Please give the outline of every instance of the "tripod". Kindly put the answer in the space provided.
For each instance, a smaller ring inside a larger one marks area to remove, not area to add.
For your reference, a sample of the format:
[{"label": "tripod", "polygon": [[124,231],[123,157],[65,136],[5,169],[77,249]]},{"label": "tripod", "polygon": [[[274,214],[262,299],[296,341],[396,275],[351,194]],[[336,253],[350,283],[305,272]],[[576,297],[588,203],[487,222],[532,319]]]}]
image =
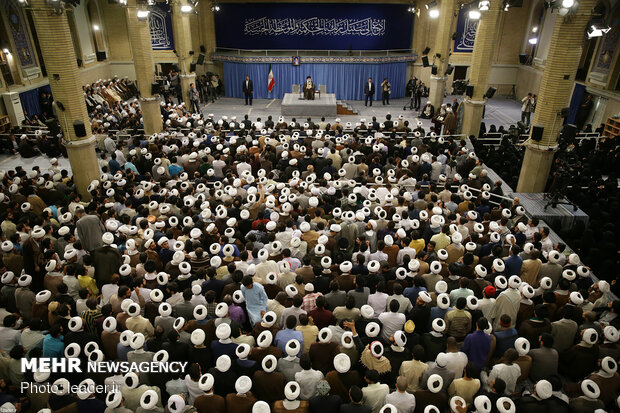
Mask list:
[{"label": "tripod", "polygon": [[[410,101],[409,105],[409,109],[412,110],[414,109],[414,104],[415,88],[412,88],[411,91]],[[407,104],[405,104],[403,108],[403,110],[406,110],[407,108]]]},{"label": "tripod", "polygon": [[566,151],[566,146],[562,145],[564,148],[561,147],[557,155],[556,164],[556,169],[553,175],[554,178],[548,193],[546,193],[544,197],[547,201],[544,207],[545,212],[550,205],[554,209],[559,205],[565,205],[572,206],[574,211],[577,211],[578,206],[567,198],[565,197],[571,178],[571,167],[576,164],[576,162],[571,151]]}]

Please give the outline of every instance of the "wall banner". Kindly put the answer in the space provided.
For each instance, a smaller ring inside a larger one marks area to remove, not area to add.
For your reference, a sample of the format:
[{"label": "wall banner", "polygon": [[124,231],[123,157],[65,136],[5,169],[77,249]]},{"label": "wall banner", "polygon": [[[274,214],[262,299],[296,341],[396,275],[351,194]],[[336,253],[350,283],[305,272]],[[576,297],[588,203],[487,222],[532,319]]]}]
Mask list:
[{"label": "wall banner", "polygon": [[220,3],[220,9],[215,16],[217,46],[224,48],[247,49],[329,50],[369,50],[410,49],[414,14],[407,12],[408,4],[321,4],[319,8],[315,3]]}]

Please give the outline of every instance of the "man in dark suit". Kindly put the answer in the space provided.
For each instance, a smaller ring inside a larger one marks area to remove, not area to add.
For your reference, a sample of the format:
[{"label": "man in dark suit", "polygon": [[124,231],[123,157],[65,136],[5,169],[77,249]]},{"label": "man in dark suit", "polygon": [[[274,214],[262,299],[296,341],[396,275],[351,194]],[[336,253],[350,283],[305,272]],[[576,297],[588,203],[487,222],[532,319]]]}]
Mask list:
[{"label": "man in dark suit", "polygon": [[340,412],[343,413],[369,413],[373,410],[368,406],[363,404],[363,394],[361,390],[358,386],[354,385],[349,389],[350,403],[341,405]]},{"label": "man in dark suit", "polygon": [[373,97],[375,93],[375,86],[372,80],[372,78],[369,78],[367,83],[366,83],[364,88],[365,100],[365,106],[367,106],[369,101],[370,101],[370,106],[372,106]]},{"label": "man in dark suit", "polygon": [[242,90],[245,97],[245,105],[248,105],[248,101],[250,106],[251,104],[252,106],[253,90],[253,81],[251,80],[250,79],[248,75],[246,75],[245,79],[242,85]]},{"label": "man in dark suit", "polygon": [[377,121],[375,116],[373,116],[371,126],[372,124],[372,126],[371,130],[378,131],[380,128],[380,123]]},{"label": "man in dark suit", "polygon": [[386,120],[384,122],[384,129],[386,130],[390,130],[394,127],[394,123],[391,118],[391,114],[387,114],[386,116]]}]

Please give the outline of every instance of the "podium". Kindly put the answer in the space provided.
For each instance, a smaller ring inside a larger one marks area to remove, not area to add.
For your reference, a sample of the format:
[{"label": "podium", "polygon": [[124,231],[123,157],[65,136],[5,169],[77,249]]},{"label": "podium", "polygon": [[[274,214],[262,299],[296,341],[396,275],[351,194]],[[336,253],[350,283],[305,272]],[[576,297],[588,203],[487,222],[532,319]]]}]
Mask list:
[{"label": "podium", "polygon": [[281,114],[287,116],[312,116],[319,117],[323,116],[328,117],[337,117],[337,106],[335,94],[321,93],[321,88],[319,87],[318,93],[320,98],[312,100],[305,100],[301,94],[300,90],[292,89],[293,92],[285,94],[281,104]]}]

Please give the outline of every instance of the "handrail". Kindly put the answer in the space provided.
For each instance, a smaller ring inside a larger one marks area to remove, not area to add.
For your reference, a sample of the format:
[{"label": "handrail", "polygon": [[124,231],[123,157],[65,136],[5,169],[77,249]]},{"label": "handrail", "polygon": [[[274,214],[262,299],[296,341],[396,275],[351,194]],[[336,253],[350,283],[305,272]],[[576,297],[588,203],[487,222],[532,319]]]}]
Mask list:
[{"label": "handrail", "polygon": [[33,128],[44,129],[48,129],[48,126],[34,125],[19,125],[20,128]]},{"label": "handrail", "polygon": [[[483,144],[490,145],[499,145],[504,137],[509,137],[513,136],[507,133],[503,134],[499,133],[491,133],[486,136],[476,139]],[[599,140],[602,138],[606,138],[605,136],[600,134],[596,132],[590,132],[586,133],[580,133],[575,136],[575,140],[596,139],[597,141],[596,145],[598,148]],[[529,134],[519,134],[519,144],[521,144],[529,138]],[[494,136],[487,136],[492,135]]]},{"label": "handrail", "polygon": [[[449,137],[454,138],[467,137],[467,134],[457,134],[445,135],[437,135],[436,138],[447,138]],[[183,127],[178,128],[173,128],[173,132],[180,131],[184,133],[186,132],[190,132],[193,128]],[[414,136],[410,135],[414,132],[408,132],[396,131],[394,133],[400,136],[406,133],[408,134],[406,137],[414,138]],[[228,129],[224,130],[219,131],[218,134],[222,132],[227,133],[235,132],[245,130],[243,129],[236,129],[232,130]],[[381,132],[391,134],[391,132],[380,131],[372,130],[365,130],[371,133]],[[347,129],[343,128],[341,132],[354,132],[354,129]],[[299,132],[302,130],[295,128],[290,130],[290,132]],[[107,131],[115,133],[122,132],[119,130],[113,130],[111,129]],[[322,136],[328,137],[332,136],[328,134],[323,134]],[[310,138],[314,138],[314,136],[306,136]],[[429,136],[423,136],[420,138],[425,138]],[[126,136],[132,136],[134,135],[128,134]],[[384,138],[389,138],[389,136],[384,136]],[[143,129],[138,129],[139,131],[143,131]],[[289,132],[289,129],[286,129],[286,132]],[[262,137],[264,135],[259,133]]]}]

